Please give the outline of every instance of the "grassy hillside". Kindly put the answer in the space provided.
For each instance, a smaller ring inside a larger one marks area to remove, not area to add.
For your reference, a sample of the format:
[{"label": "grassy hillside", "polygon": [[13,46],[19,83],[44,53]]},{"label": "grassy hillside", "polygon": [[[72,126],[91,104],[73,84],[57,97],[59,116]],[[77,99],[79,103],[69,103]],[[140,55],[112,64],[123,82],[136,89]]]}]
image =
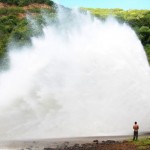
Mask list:
[{"label": "grassy hillside", "polygon": [[42,4],[46,4],[51,6],[52,4],[53,6],[53,1],[49,0],[0,0],[0,2],[5,4],[12,5],[21,6],[25,6],[35,3]]},{"label": "grassy hillside", "polygon": [[[10,41],[12,41],[12,39],[17,41],[18,46],[21,46],[25,44],[26,43],[30,44],[31,41],[30,40],[32,36],[36,36],[40,30],[36,30],[31,28],[31,24],[28,23],[26,16],[28,14],[35,18],[37,22],[42,29],[42,25],[44,22],[41,15],[40,14],[41,10],[47,11],[50,13],[54,13],[53,4],[53,2],[48,0],[19,0],[21,1],[15,0],[0,0],[0,60],[4,57],[7,51],[7,46]],[[35,2],[37,3],[32,3]]]},{"label": "grassy hillside", "polygon": [[[4,57],[7,51],[7,46],[10,41],[15,40],[17,41],[17,46],[22,46],[26,43],[27,44],[31,44],[30,38],[34,36],[38,36],[42,30],[39,30],[44,24],[44,18],[43,20],[41,13],[40,15],[41,10],[43,10],[53,15],[55,14],[55,11],[53,7],[54,5],[53,1],[47,0],[0,0],[0,59],[1,61]],[[128,23],[135,30],[145,49],[149,61],[150,63],[150,10],[133,10],[125,11],[121,9],[98,9],[86,8],[82,8],[83,10],[87,10],[89,11],[98,18],[103,19],[104,19],[109,15],[116,17],[119,21]],[[30,23],[28,22],[26,18],[26,14],[30,14],[33,18],[34,17],[39,27],[38,30],[32,28]]]}]

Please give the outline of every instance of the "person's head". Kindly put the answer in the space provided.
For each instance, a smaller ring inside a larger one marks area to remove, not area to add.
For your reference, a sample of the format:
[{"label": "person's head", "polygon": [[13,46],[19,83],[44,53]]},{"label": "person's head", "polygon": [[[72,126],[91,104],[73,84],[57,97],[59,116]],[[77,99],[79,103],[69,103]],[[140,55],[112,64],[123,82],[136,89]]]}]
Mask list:
[{"label": "person's head", "polygon": [[137,122],[134,123],[137,124]]}]

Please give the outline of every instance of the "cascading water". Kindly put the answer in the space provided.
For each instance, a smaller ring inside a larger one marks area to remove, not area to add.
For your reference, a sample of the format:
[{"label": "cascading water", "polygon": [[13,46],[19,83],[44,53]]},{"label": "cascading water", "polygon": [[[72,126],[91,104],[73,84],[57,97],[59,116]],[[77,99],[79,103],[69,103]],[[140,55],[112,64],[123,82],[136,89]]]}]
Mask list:
[{"label": "cascading water", "polygon": [[9,54],[10,62],[10,69],[0,74],[0,139],[44,138],[85,136],[131,134],[132,132],[132,126],[135,120],[140,124],[140,131],[148,131],[150,123],[149,117],[150,109],[150,71],[146,56],[142,46],[134,31],[128,25],[119,23],[115,20],[110,18],[105,21],[101,21],[87,14],[82,14],[77,11],[73,10],[67,14],[61,11],[58,14],[58,22],[49,24],[43,28],[44,36],[32,39],[33,44],[32,48],[25,48],[19,51],[11,50]]}]

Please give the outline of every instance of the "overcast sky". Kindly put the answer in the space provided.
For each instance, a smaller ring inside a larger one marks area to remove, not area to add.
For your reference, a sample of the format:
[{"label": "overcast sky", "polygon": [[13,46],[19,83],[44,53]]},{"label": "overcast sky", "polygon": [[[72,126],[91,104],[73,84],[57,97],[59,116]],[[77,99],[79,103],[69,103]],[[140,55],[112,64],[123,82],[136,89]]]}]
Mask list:
[{"label": "overcast sky", "polygon": [[121,8],[126,10],[131,9],[149,9],[150,11],[150,0],[54,0],[55,2],[65,6],[67,7],[74,8],[79,7],[83,7],[100,8]]}]

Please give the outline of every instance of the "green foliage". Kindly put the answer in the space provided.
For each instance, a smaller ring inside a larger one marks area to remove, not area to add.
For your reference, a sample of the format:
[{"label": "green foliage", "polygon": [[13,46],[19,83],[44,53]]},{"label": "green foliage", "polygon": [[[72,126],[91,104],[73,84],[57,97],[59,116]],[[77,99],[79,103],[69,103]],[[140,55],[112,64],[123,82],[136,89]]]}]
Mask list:
[{"label": "green foliage", "polygon": [[30,27],[29,28],[28,23],[26,19],[22,19],[17,25],[17,26],[12,32],[10,37],[10,41],[16,40],[17,41],[17,45],[15,46],[22,46],[26,44],[24,43],[30,43],[30,38],[32,34],[30,33],[32,33]]},{"label": "green foliage", "polygon": [[5,3],[11,5],[24,6],[26,6],[33,3],[46,4],[52,6],[54,4],[53,1],[49,0],[0,0],[0,2]]},{"label": "green foliage", "polygon": [[148,60],[150,63],[150,44],[146,44],[148,45],[144,45],[146,46],[144,47],[147,55]]},{"label": "green foliage", "polygon": [[147,44],[150,43],[150,28],[147,26],[142,26],[139,30],[138,32],[141,38],[141,40],[144,46],[145,45]]},{"label": "green foliage", "polygon": [[[31,37],[36,36],[37,36],[40,34],[42,34],[42,27],[44,23],[41,13],[41,8],[29,7],[28,9],[24,9],[24,8],[20,6],[35,2],[41,3],[46,2],[44,3],[50,4],[51,1],[47,0],[4,0],[0,0],[0,2],[3,2],[8,4],[12,4],[14,5],[10,7],[4,7],[0,8],[0,52],[0,64],[2,59],[6,54],[8,45],[8,43],[12,46],[11,44],[14,43],[10,41],[17,41],[15,45],[16,46],[23,46],[26,44],[31,44]],[[38,28],[33,28],[31,24],[28,22],[26,17],[25,16],[26,14],[30,14],[37,22],[36,25],[37,23]],[[54,11],[52,9],[44,8],[42,9],[47,12],[49,14],[50,14]],[[14,6],[15,5],[20,5],[18,6]]]},{"label": "green foliage", "polygon": [[138,150],[148,150],[150,146],[150,139],[148,138],[141,138],[137,141],[132,141],[132,143],[136,145]]},{"label": "green foliage", "polygon": [[[21,6],[25,6],[34,3],[53,5],[53,2],[49,0],[0,0],[0,2],[3,2],[13,6],[14,7],[10,7],[0,8],[0,58],[1,58],[5,55],[7,50],[7,46],[10,41],[15,40],[17,41],[17,46],[22,46],[26,44],[31,44],[31,37],[41,35],[42,33],[42,28],[45,23],[43,18],[41,14],[41,9],[39,8],[28,8],[28,10],[26,10]],[[150,10],[131,10],[125,11],[121,9],[104,9],[96,8],[98,9],[88,8],[82,8],[82,10],[87,10],[89,11],[98,18],[105,20],[107,16],[111,15],[118,19],[120,22],[124,22],[128,24],[134,29],[142,43],[145,49],[149,61],[150,63]],[[24,15],[27,13],[31,14],[35,14],[31,17],[36,21],[36,27],[33,28],[33,24],[28,22],[27,21],[25,17],[19,17],[20,15]],[[44,8],[43,10],[51,17],[52,17],[56,16],[53,10]]]},{"label": "green foliage", "polygon": [[9,16],[2,16],[0,19],[0,57],[4,56],[6,51],[7,45],[9,38],[10,35],[12,31],[13,31],[17,24],[18,20],[16,16],[11,15]]},{"label": "green foliage", "polygon": [[0,11],[0,15],[11,15],[9,14],[14,15],[18,15],[18,13],[24,13],[26,12],[22,9],[24,8],[18,7],[10,7],[6,8],[1,8]]}]

